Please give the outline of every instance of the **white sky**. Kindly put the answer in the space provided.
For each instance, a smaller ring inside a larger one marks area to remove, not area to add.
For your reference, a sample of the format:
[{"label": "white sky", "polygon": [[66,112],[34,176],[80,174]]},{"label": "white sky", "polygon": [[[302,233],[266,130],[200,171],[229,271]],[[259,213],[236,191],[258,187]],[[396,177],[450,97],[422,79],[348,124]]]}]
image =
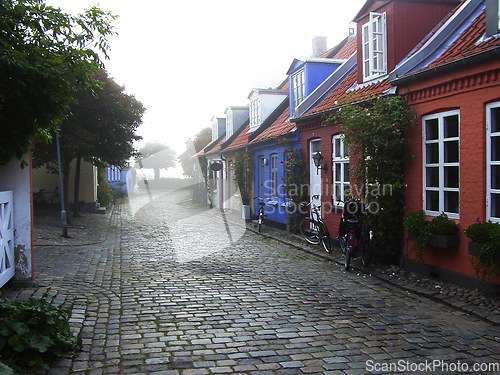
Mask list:
[{"label": "white sky", "polygon": [[135,96],[147,109],[138,132],[144,139],[141,143],[158,141],[171,147],[179,154],[185,149],[185,141],[210,124],[213,115],[222,116],[227,106],[248,105],[247,97],[252,88],[274,88],[286,78],[286,73],[294,57],[310,56],[312,51],[312,39],[316,36],[327,36],[327,44],[329,49],[347,37],[352,20],[366,0],[252,0],[243,2],[239,0],[188,0],[180,1],[158,0],[47,0],[47,4],[58,7],[68,13],[76,14],[93,5],[97,5],[102,9],[120,15],[115,24],[118,34],[110,39],[111,51],[109,60],[105,61],[106,69],[118,84],[124,85],[127,93]]}]

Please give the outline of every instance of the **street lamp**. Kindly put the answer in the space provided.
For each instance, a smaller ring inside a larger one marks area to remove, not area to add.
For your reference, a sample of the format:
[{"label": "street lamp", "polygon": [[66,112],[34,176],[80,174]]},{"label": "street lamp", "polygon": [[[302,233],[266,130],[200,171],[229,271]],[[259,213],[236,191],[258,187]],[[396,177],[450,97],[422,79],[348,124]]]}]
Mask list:
[{"label": "street lamp", "polygon": [[317,170],[317,174],[318,174],[320,169],[325,170],[325,174],[328,170],[328,168],[325,164],[325,167],[321,167],[321,165],[324,159],[323,155],[318,151],[312,156],[312,157],[315,167],[316,165]]},{"label": "street lamp", "polygon": [[57,155],[58,169],[60,189],[61,212],[62,237],[69,238],[67,228],[67,222],[66,213],[64,205],[64,194],[62,174],[61,167],[60,146],[59,141],[59,137],[60,125],[55,126],[56,134],[56,141]]}]

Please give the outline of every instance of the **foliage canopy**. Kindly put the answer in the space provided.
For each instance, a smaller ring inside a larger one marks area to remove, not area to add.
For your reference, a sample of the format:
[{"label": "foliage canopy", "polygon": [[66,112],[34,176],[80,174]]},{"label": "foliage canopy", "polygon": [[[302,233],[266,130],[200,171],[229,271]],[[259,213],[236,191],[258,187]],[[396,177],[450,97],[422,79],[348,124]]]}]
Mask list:
[{"label": "foliage canopy", "polygon": [[0,4],[0,127],[2,134],[0,141],[0,165],[5,165],[13,157],[22,161],[21,165],[26,165],[23,156],[30,148],[32,140],[47,140],[51,138],[50,130],[66,116],[77,92],[83,88],[97,89],[98,83],[92,73],[103,67],[98,51],[106,58],[109,48],[107,38],[115,33],[111,22],[117,17],[94,6],[77,17],[64,13],[60,10],[46,5],[43,0],[2,0]]}]

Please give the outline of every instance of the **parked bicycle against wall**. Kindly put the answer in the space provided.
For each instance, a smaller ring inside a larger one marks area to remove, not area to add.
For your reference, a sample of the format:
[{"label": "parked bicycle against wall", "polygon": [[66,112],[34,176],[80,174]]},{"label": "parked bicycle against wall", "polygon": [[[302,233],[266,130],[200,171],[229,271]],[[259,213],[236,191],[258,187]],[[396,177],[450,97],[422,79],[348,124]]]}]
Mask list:
[{"label": "parked bicycle against wall", "polygon": [[366,214],[366,205],[360,200],[353,199],[348,201],[344,204],[342,216],[339,228],[339,240],[341,249],[344,255],[344,266],[347,271],[349,269],[350,261],[360,253],[363,265],[368,266],[370,263],[375,241],[373,231],[368,221],[368,217]]},{"label": "parked bicycle against wall", "polygon": [[33,203],[36,205],[43,205],[60,203],[60,196],[57,185],[53,191],[48,192],[44,189],[39,189],[37,193],[33,193]]},{"label": "parked bicycle against wall", "polygon": [[266,217],[264,208],[266,203],[265,204],[265,199],[262,198],[258,196],[257,196],[253,198],[256,199],[258,199],[259,203],[258,220],[257,222],[258,232],[261,233],[264,217]]},{"label": "parked bicycle against wall", "polygon": [[[314,244],[318,244],[321,242],[326,252],[331,252],[332,243],[330,235],[328,229],[326,225],[321,218],[320,213],[320,209],[317,205],[312,202],[302,204],[302,207],[310,206],[310,214],[311,216],[302,220],[299,226],[300,232],[304,238],[308,243]],[[315,195],[311,197],[314,199],[319,199],[319,195]]]}]

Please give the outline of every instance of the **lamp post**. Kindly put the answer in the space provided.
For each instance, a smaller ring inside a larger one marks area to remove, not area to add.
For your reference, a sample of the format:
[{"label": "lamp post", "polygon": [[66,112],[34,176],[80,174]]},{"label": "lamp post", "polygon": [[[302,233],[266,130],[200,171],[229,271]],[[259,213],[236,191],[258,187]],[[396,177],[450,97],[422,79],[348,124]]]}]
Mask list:
[{"label": "lamp post", "polygon": [[317,174],[318,174],[320,169],[325,170],[325,174],[328,170],[328,168],[325,164],[325,167],[321,167],[321,165],[324,159],[323,155],[318,151],[312,156],[312,157],[315,167],[316,165],[317,170]]},{"label": "lamp post", "polygon": [[58,169],[60,189],[61,212],[62,237],[69,238],[67,228],[67,222],[66,213],[64,205],[64,194],[62,174],[61,166],[60,147],[59,140],[59,136],[60,126],[55,126],[56,134],[56,141],[57,155]]}]

